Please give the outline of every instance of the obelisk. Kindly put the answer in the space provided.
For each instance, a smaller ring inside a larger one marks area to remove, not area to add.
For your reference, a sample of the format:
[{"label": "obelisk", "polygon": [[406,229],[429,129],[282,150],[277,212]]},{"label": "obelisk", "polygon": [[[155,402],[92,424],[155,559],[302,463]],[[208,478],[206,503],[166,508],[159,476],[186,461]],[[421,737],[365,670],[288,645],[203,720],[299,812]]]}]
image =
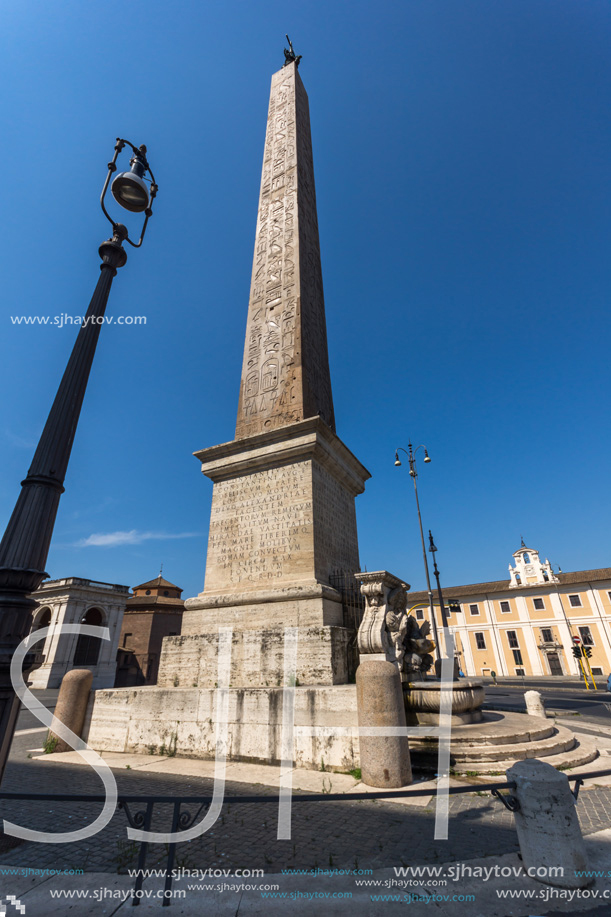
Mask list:
[{"label": "obelisk", "polygon": [[[360,569],[354,501],[370,474],[336,435],[329,368],[308,101],[294,58],[272,77],[235,440],[195,453],[205,473],[214,483],[204,592],[186,602],[181,637],[166,641],[168,654],[172,644],[197,644],[199,683],[214,683],[216,668],[212,653],[219,625],[234,625],[232,684],[276,685],[282,673],[282,640],[285,626],[299,627],[298,676],[302,684],[333,684],[347,681],[346,648],[352,636],[344,622],[341,597],[330,581],[335,572],[349,576]],[[170,656],[166,654],[164,676],[171,678]]]},{"label": "obelisk", "polygon": [[239,439],[319,415],[333,431],[335,426],[328,356],[308,99],[296,65],[291,62],[272,77],[259,205],[241,386],[235,437]]}]

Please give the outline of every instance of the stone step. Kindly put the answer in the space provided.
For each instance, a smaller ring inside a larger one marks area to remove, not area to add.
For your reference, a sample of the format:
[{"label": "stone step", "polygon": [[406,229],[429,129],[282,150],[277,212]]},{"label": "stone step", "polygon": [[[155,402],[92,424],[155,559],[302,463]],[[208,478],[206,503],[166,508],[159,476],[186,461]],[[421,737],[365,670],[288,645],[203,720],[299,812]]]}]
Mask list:
[{"label": "stone step", "polygon": [[[597,758],[599,753],[593,742],[584,739],[575,742],[571,749],[556,754],[545,756],[541,756],[544,761],[559,769],[566,770],[580,767],[593,761]],[[468,773],[482,775],[501,775],[519,759],[510,758],[493,762],[471,761],[456,762],[452,770],[458,774]]]},{"label": "stone step", "polygon": [[458,763],[466,760],[487,762],[507,759],[518,760],[529,758],[542,758],[568,751],[574,747],[576,742],[575,738],[569,730],[563,727],[557,727],[553,735],[540,740],[521,742],[506,745],[486,746],[455,747],[452,742],[451,747],[451,756]]},{"label": "stone step", "polygon": [[[519,713],[496,714],[485,711],[483,720],[478,723],[452,726],[451,737],[452,748],[506,745],[511,745],[546,739],[554,735],[555,727],[554,721]],[[437,738],[410,738],[410,746],[425,748],[436,744]]]}]

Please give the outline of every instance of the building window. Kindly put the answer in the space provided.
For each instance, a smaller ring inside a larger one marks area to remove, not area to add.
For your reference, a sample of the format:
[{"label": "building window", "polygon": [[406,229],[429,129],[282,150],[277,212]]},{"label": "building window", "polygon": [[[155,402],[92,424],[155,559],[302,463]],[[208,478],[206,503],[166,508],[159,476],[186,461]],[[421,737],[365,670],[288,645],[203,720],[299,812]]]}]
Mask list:
[{"label": "building window", "polygon": [[593,675],[597,675],[601,676],[603,675],[603,671],[601,667],[592,667],[591,670]]},{"label": "building window", "polygon": [[510,603],[507,601],[501,601],[500,603],[500,607],[501,613],[510,613],[511,609],[510,607]]},{"label": "building window", "polygon": [[552,629],[548,628],[541,628],[541,637],[544,643],[549,643],[553,642],[553,634]]},{"label": "building window", "polygon": [[470,604],[469,608],[471,615],[478,615],[480,614],[478,605],[476,604]]},{"label": "building window", "polygon": [[611,591],[609,591],[608,594],[609,599],[611,600]]},{"label": "building window", "polygon": [[525,670],[522,668],[516,668],[516,675],[519,676],[524,677],[525,675]]},{"label": "building window", "polygon": [[577,594],[573,595],[568,596],[571,607],[582,607],[582,602],[580,596]]},{"label": "building window", "polygon": [[476,632],[475,635],[476,645],[477,649],[482,650],[486,649],[486,644],[484,634],[480,632]]},{"label": "building window", "polygon": [[519,642],[517,637],[517,633],[514,631],[507,631],[507,635],[509,646],[510,648],[515,649],[519,648]]},{"label": "building window", "polygon": [[524,553],[523,558],[524,563],[526,564],[530,564],[530,558],[528,553]]},{"label": "building window", "polygon": [[422,609],[418,609],[417,611],[416,609],[416,619],[419,620],[423,620],[424,618],[424,613]]},{"label": "building window", "polygon": [[515,576],[516,581],[518,585],[521,585],[521,578],[520,574],[516,573]]},{"label": "building window", "polygon": [[523,660],[521,652],[519,649],[515,649],[511,652],[513,652],[513,656],[515,665],[519,666],[523,665]]},{"label": "building window", "polygon": [[549,577],[547,571],[543,571],[543,578],[545,582],[549,582]]},{"label": "building window", "polygon": [[126,633],[124,634],[123,643],[123,648],[126,648],[127,646],[128,639],[132,637],[134,635],[131,633]]},{"label": "building window", "polygon": [[167,590],[166,589],[163,593],[164,596],[168,596],[169,595],[169,591]]},{"label": "building window", "polygon": [[[73,666],[93,666],[97,665],[99,655],[101,647],[101,640],[96,637],[80,634],[77,641],[73,661]],[[88,610],[80,623],[98,626],[103,625],[103,617],[102,613],[99,609],[93,608]]]},{"label": "building window", "polygon": [[149,589],[150,590],[146,590],[146,595],[150,595],[151,594],[151,590]]},{"label": "building window", "polygon": [[578,628],[581,638],[582,644],[585,646],[595,646],[594,642],[589,626],[581,626]]},{"label": "building window", "polygon": [[543,610],[545,609],[545,605],[544,600],[543,598],[535,598],[533,599],[534,609],[537,610]]}]

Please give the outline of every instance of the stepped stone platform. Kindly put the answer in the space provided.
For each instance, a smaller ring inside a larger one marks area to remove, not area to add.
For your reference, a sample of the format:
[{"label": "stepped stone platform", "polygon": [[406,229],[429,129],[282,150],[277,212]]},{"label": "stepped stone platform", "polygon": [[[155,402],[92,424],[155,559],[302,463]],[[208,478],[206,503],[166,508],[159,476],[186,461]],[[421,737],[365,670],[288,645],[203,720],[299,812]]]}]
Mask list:
[{"label": "stepped stone platform", "polygon": [[[584,737],[577,738],[570,730],[562,726],[557,726],[550,720],[519,713],[484,712],[481,721],[475,724],[453,725],[451,739],[451,767],[457,773],[468,773],[488,774],[502,772],[519,760],[530,758],[543,759],[554,767],[563,769],[578,766],[593,761],[599,754],[594,742]],[[436,737],[415,737],[409,740],[413,765],[425,769],[436,767]]]},{"label": "stepped stone platform", "polygon": [[[212,759],[216,753],[215,689],[149,687],[137,689],[97,690],[93,696],[93,717],[90,710],[87,742],[99,751],[148,754],[170,753],[185,757]],[[451,726],[451,767],[457,774],[469,772],[480,774],[503,772],[515,762],[527,758],[541,758],[557,768],[577,767],[598,757],[595,738],[577,737],[566,727],[554,725],[553,721],[522,714],[484,712],[482,722]],[[294,753],[296,766],[319,770],[323,761],[326,770],[347,771],[360,766],[358,721],[355,685],[295,687]],[[228,760],[278,765],[282,756],[283,688],[229,689],[228,728]],[[437,771],[437,738],[420,736],[409,740],[413,768],[418,771]]]}]

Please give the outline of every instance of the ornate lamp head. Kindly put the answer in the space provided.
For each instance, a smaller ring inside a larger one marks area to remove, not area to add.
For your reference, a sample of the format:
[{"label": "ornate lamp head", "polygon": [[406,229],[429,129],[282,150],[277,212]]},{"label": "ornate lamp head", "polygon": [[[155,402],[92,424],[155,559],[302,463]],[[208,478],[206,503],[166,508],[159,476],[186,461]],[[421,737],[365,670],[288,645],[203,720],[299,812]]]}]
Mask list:
[{"label": "ornate lamp head", "polygon": [[[125,240],[134,247],[138,247],[142,244],[148,221],[152,213],[152,204],[158,190],[146,156],[146,146],[141,145],[138,149],[129,141],[117,137],[114,157],[108,164],[108,172],[101,197],[101,205],[103,212],[114,228],[118,225],[107,212],[104,202],[111,175],[117,170],[116,161],[120,152],[128,145],[133,150],[133,156],[130,162],[131,168],[129,172],[121,172],[114,179],[111,186],[111,192],[116,201],[125,209],[134,213],[144,212],[145,218],[139,241],[135,243],[126,235]],[[150,189],[145,176],[148,171],[150,178]]]}]

